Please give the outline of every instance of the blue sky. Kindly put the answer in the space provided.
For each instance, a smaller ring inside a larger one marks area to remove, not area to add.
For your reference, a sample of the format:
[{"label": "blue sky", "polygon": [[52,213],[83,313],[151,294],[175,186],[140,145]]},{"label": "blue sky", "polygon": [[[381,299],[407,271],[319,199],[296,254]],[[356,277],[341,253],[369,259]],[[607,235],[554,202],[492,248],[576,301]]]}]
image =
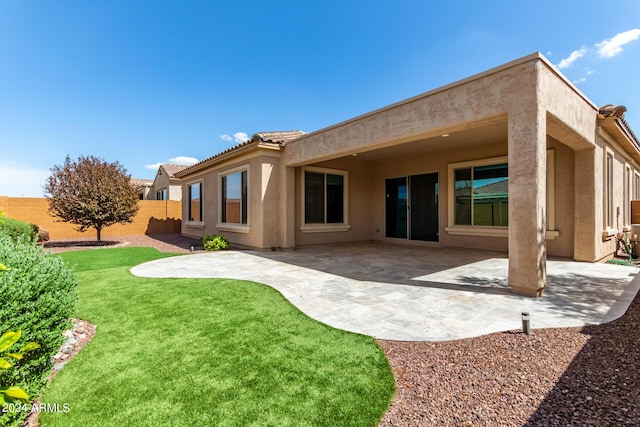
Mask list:
[{"label": "blue sky", "polygon": [[640,136],[640,1],[632,0],[610,2],[579,0],[522,2],[430,1],[242,1],[0,0],[0,195],[38,197],[52,166],[63,163],[65,156],[95,155],[111,162],[118,161],[136,178],[154,178],[156,164],[204,159],[260,131],[289,130],[314,131],[538,51],[550,60],[596,104],[627,105],[626,119]]}]

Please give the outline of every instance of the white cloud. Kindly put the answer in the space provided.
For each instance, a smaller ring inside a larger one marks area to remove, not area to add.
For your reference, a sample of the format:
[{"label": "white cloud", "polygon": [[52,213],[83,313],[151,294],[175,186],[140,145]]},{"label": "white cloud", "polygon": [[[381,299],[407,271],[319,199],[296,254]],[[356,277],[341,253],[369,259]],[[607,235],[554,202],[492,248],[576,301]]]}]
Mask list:
[{"label": "white cloud", "polygon": [[640,29],[634,29],[617,34],[610,39],[606,39],[595,45],[598,49],[599,56],[603,58],[610,58],[622,52],[622,46],[640,38]]},{"label": "white cloud", "polygon": [[246,142],[249,138],[248,134],[244,132],[237,132],[233,134],[233,135],[235,142],[240,143]]},{"label": "white cloud", "polygon": [[586,82],[588,80],[584,77],[574,80],[573,81],[574,84],[578,84]]},{"label": "white cloud", "polygon": [[194,158],[195,157],[182,156],[178,156],[173,158],[169,159],[169,163],[180,165],[184,165],[189,166],[198,163],[198,159]]},{"label": "white cloud", "polygon": [[146,169],[157,170],[161,164],[163,164],[162,162],[158,162],[154,164],[145,165],[145,167]]},{"label": "white cloud", "polygon": [[190,166],[198,162],[198,159],[192,157],[184,156],[177,156],[169,159],[165,162],[158,162],[153,164],[145,165],[146,169],[154,170],[158,169],[160,165],[165,164],[173,164]]},{"label": "white cloud", "polygon": [[562,59],[558,64],[558,68],[561,69],[565,69],[571,66],[575,61],[584,56],[587,54],[587,48],[584,46],[578,50],[574,50],[569,56],[569,57]]},{"label": "white cloud", "polygon": [[228,134],[224,134],[220,135],[220,138],[225,141],[230,142],[234,141],[239,144],[245,142],[250,139],[249,138],[248,134],[245,132],[237,132],[230,136]]},{"label": "white cloud", "polygon": [[45,185],[47,178],[51,175],[51,171],[46,169],[37,169],[23,164],[0,162],[0,195],[14,197],[44,197],[44,193],[43,186]]}]

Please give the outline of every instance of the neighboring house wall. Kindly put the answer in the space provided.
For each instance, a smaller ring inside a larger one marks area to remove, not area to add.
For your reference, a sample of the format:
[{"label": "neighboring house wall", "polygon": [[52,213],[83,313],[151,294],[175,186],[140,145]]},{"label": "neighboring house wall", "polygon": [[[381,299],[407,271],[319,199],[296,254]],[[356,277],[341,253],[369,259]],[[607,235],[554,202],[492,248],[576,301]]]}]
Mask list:
[{"label": "neighboring house wall", "polygon": [[[173,174],[177,171],[184,169],[187,166],[171,165],[160,165],[159,167],[152,185],[145,198],[149,200],[171,200],[182,201],[182,184],[179,179],[174,178]],[[158,196],[160,192],[162,196]]]},{"label": "neighboring house wall", "polygon": [[[139,210],[131,224],[116,224],[102,230],[102,238],[114,236],[152,234],[179,233],[181,229],[181,203],[176,201],[153,201],[141,200],[139,204]],[[48,213],[48,198],[19,198],[0,196],[0,209],[8,217],[34,224],[48,231],[51,239],[74,238],[81,238],[94,239],[96,234],[94,229],[89,229],[82,233],[75,230],[76,226],[65,222],[60,222]]]},{"label": "neighboring house wall", "polygon": [[149,198],[149,192],[152,185],[152,181],[150,180],[135,178],[131,178],[130,183],[136,190],[140,199],[141,200],[145,200]]}]

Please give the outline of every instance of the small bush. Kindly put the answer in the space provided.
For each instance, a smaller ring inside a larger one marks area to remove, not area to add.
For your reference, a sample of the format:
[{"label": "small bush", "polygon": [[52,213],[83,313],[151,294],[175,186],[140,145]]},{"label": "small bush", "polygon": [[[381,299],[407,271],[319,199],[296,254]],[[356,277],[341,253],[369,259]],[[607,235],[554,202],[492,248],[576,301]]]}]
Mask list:
[{"label": "small bush", "polygon": [[229,248],[230,244],[228,240],[223,236],[221,235],[206,235],[203,239],[203,243],[204,249],[210,251],[225,250]]},{"label": "small bush", "polygon": [[0,220],[0,234],[8,235],[15,242],[21,241],[24,242],[36,242],[38,237],[38,227],[29,223],[6,217],[2,217]]},{"label": "small bush", "polygon": [[[10,370],[0,371],[0,385],[10,384],[23,388],[30,396],[37,397],[51,368],[52,358],[64,341],[63,332],[70,327],[75,310],[77,281],[73,272],[61,259],[45,252],[39,246],[23,241],[14,242],[9,236],[0,233],[0,263],[6,266],[6,270],[0,272],[0,334],[9,331],[23,331],[19,345],[32,341],[37,342],[41,347],[27,355]],[[15,424],[18,416],[23,414],[12,414],[0,413],[0,426]]]},{"label": "small bush", "polygon": [[50,236],[49,232],[45,229],[38,227],[37,232],[37,242],[40,243],[48,242],[50,240]]},{"label": "small bush", "polygon": [[607,260],[607,264],[608,263],[616,265],[629,266],[633,266],[637,263],[634,263],[634,261],[626,259],[609,259],[611,260]]}]

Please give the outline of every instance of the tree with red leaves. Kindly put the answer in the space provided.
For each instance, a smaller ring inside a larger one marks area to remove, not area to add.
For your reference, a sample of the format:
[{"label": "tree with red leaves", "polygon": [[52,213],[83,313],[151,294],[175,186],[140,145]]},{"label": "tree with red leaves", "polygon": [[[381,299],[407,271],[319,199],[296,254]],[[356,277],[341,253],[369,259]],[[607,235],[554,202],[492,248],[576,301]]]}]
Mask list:
[{"label": "tree with red leaves", "polygon": [[135,189],[130,183],[130,176],[124,168],[118,162],[110,163],[93,156],[80,156],[77,161],[72,161],[68,155],[63,165],[56,165],[51,169],[52,173],[45,185],[45,195],[49,200],[49,213],[59,218],[61,222],[67,222],[77,225],[77,230],[83,232],[90,228],[95,228],[97,235],[97,241],[100,246],[102,229],[117,223],[131,223],[138,210],[138,195]]}]

